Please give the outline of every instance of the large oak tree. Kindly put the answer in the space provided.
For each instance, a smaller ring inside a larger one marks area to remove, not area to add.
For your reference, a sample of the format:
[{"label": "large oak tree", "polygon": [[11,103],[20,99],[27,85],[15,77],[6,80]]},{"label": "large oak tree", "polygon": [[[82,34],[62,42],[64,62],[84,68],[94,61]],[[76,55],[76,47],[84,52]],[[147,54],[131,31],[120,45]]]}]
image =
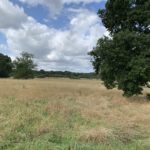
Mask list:
[{"label": "large oak tree", "polygon": [[150,0],[107,0],[105,9],[99,10],[98,14],[107,30],[109,31],[110,35],[109,37],[104,37],[98,40],[97,45],[90,53],[93,59],[92,60],[94,68],[104,82],[105,86],[110,89],[116,87],[124,91],[124,95],[127,96],[142,94],[143,86],[148,86],[150,79]]}]

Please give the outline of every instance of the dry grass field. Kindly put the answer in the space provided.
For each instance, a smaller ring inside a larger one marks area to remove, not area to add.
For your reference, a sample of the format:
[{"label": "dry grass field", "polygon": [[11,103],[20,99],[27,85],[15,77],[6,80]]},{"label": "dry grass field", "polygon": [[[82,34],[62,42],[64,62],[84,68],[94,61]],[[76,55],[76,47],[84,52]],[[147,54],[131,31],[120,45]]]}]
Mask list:
[{"label": "dry grass field", "polygon": [[[150,150],[150,102],[146,101],[145,95],[128,99],[122,97],[122,93],[116,89],[112,90],[108,90],[102,85],[101,81],[95,80],[88,80],[82,79],[78,80],[58,78],[52,78],[48,79],[21,80],[7,79],[1,79],[0,82],[0,150],[79,150]],[[145,89],[145,94],[149,89]]]}]

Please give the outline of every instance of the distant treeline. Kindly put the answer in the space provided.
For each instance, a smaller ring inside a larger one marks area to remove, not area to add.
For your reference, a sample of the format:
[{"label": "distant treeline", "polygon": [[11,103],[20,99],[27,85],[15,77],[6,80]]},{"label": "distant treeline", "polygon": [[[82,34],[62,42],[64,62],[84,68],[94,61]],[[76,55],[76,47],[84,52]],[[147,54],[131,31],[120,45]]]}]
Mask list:
[{"label": "distant treeline", "polygon": [[86,78],[90,79],[97,78],[97,75],[94,73],[78,73],[66,71],[49,71],[42,70],[38,71],[34,71],[34,73],[35,77],[39,78],[54,77],[61,77],[75,79]]},{"label": "distant treeline", "polygon": [[26,52],[22,52],[20,55],[20,57],[16,57],[16,58],[13,62],[10,57],[1,53],[0,54],[0,78],[4,78],[11,77],[18,79],[31,79],[36,77],[37,78],[55,77],[60,77],[76,79],[85,78],[91,79],[93,78],[97,78],[97,77],[95,73],[77,73],[66,71],[46,71],[42,69],[40,70],[36,70],[36,66],[37,66],[33,61],[33,55]]}]

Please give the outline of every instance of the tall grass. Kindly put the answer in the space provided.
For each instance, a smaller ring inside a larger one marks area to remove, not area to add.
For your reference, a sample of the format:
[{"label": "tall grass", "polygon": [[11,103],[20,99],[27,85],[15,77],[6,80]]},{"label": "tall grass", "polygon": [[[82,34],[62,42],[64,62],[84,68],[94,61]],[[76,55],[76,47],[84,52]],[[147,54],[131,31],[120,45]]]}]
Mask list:
[{"label": "tall grass", "polygon": [[[106,90],[100,81],[96,80],[80,80],[60,79],[50,78],[52,79],[18,80],[13,80],[9,79],[5,80],[0,80],[0,150],[75,150],[125,150],[129,149],[134,150],[150,150],[150,103],[146,99],[146,95],[139,97],[134,97],[130,99],[123,98],[121,95],[122,93],[116,89],[109,91]],[[146,94],[148,89],[144,89]]]}]

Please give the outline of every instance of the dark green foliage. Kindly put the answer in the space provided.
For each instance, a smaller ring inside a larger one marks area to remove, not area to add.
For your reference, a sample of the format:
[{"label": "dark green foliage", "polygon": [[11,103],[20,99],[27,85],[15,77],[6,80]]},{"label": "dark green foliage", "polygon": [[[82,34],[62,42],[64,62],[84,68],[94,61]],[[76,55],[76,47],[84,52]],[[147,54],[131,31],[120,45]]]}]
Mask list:
[{"label": "dark green foliage", "polygon": [[148,0],[108,0],[106,4],[106,9],[100,10],[99,9],[98,14],[102,19],[102,21],[105,27],[112,33],[116,33],[127,29],[131,31],[135,31],[140,32],[149,33],[150,23],[150,1]]},{"label": "dark green foliage", "polygon": [[13,64],[14,64],[15,71],[14,72],[14,77],[18,79],[25,79],[34,78],[34,74],[33,70],[35,67],[36,66],[33,61],[33,55],[25,52],[23,52],[22,54],[21,52],[21,57],[17,57]]},{"label": "dark green foliage", "polygon": [[7,56],[0,53],[0,77],[9,77],[10,74],[12,70],[12,65],[11,58]]},{"label": "dark green foliage", "polygon": [[92,79],[97,78],[97,75],[94,73],[78,73],[66,71],[49,71],[42,70],[38,71],[34,71],[35,76],[39,78],[52,77],[61,77],[65,78],[78,79],[83,78]]},{"label": "dark green foliage", "polygon": [[150,18],[150,0],[109,0],[106,4],[106,10],[99,10],[98,14],[102,19],[102,21],[110,33],[110,37],[104,37],[98,40],[97,45],[90,53],[93,58],[93,65],[95,70],[100,76],[104,83],[107,88],[113,88],[117,86],[120,89],[124,91],[124,96],[131,96],[136,94],[142,94],[143,86],[147,85],[150,80]]}]

